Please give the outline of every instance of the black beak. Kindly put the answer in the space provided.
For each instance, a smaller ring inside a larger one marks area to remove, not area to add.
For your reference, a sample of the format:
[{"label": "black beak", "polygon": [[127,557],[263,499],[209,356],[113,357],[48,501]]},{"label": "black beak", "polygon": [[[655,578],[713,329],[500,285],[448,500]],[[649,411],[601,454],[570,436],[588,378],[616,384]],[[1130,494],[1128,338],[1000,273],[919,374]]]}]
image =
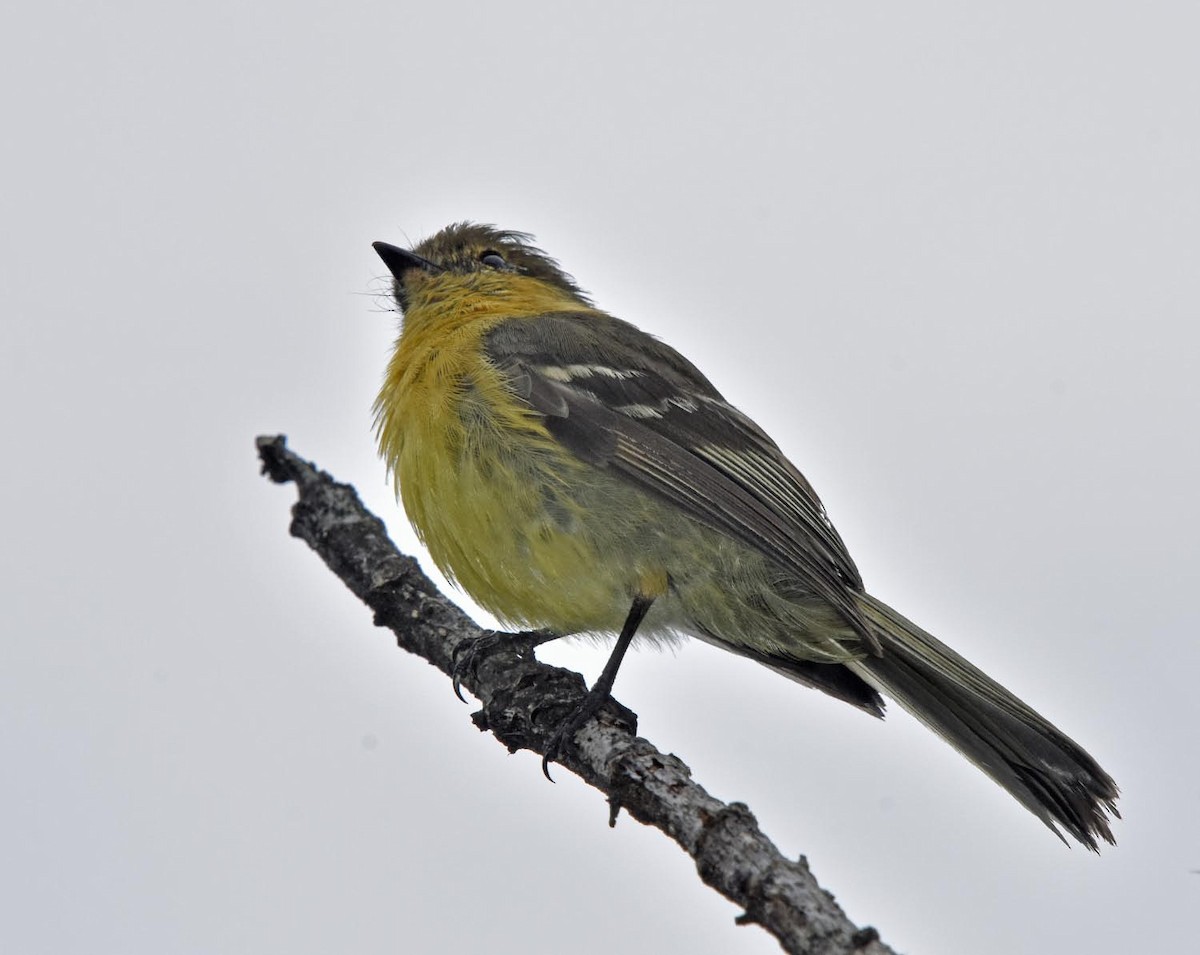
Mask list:
[{"label": "black beak", "polygon": [[428,272],[442,271],[436,264],[412,252],[384,242],[373,242],[373,247],[386,266],[398,282],[403,283],[405,273],[410,270],[418,268]]}]

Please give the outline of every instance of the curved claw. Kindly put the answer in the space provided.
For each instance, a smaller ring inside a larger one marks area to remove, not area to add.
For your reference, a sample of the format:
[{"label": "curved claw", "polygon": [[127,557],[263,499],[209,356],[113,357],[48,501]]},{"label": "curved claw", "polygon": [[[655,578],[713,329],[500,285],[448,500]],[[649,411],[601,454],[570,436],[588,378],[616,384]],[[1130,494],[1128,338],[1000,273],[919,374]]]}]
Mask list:
[{"label": "curved claw", "polygon": [[460,644],[454,651],[452,655],[452,689],[458,699],[463,703],[467,702],[464,697],[461,690],[461,680],[462,674],[461,661],[461,657],[464,650],[464,644]]},{"label": "curved claw", "polygon": [[474,658],[473,645],[463,642],[456,647],[452,656],[452,688],[457,698],[464,703],[468,702],[462,694],[462,677],[469,664],[464,663],[463,657]]},{"label": "curved claw", "polygon": [[560,724],[551,737],[548,743],[542,759],[542,772],[551,783],[555,782],[550,773],[549,768],[550,764],[556,761],[562,752],[565,745],[596,711],[588,706],[589,698],[585,696],[583,702]]},{"label": "curved claw", "polygon": [[549,781],[555,782],[549,772],[550,763],[556,761],[566,745],[584,725],[595,716],[609,698],[608,691],[594,688],[583,697],[579,704],[558,727],[550,738],[543,756],[542,765],[543,773]]},{"label": "curved claw", "polygon": [[482,632],[478,637],[460,642],[452,655],[452,684],[454,692],[460,701],[467,703],[462,691],[462,680],[465,675],[475,668],[478,657],[499,644],[511,643],[518,653],[526,654],[544,643],[560,638],[563,634],[543,629],[510,633],[488,631]]},{"label": "curved claw", "polygon": [[[550,737],[546,745],[541,763],[543,775],[552,783],[556,783],[551,774],[549,768],[551,763],[557,761],[566,741],[579,727],[576,721],[582,705],[569,714],[567,718],[560,723]],[[534,711],[530,715],[532,720],[536,720],[539,707],[535,707]]]},{"label": "curved claw", "polygon": [[494,631],[486,631],[476,638],[461,642],[455,649],[452,657],[453,665],[451,674],[454,693],[461,702],[468,703],[462,692],[462,681],[464,676],[474,669],[476,661],[480,654],[501,642],[504,638]]}]

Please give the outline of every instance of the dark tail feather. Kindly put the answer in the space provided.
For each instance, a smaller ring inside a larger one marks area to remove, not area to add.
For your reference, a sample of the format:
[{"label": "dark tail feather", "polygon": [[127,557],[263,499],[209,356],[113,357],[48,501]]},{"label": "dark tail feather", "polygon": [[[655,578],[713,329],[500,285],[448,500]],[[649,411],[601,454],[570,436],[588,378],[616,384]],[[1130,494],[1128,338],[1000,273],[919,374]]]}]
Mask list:
[{"label": "dark tail feather", "polygon": [[1024,703],[957,654],[885,604],[868,595],[862,595],[864,614],[877,629],[883,654],[851,663],[849,668],[921,720],[1008,791],[1061,838],[1060,826],[1092,851],[1098,850],[1098,838],[1114,845],[1108,817],[1120,818],[1114,803],[1119,792],[1114,782],[1084,750]]}]

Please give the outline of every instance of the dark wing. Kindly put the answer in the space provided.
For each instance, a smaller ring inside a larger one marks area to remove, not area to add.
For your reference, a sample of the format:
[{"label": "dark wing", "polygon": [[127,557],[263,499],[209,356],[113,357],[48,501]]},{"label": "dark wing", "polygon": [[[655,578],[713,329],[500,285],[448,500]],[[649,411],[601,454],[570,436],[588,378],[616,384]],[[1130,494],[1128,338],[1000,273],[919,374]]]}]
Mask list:
[{"label": "dark wing", "polygon": [[599,313],[565,312],[504,321],[488,333],[484,347],[489,360],[508,377],[515,392],[543,415],[549,432],[576,456],[598,466],[610,467],[709,526],[728,534],[780,565],[799,573],[817,594],[836,607],[874,650],[878,645],[851,592],[863,589],[859,573],[810,484],[756,424],[728,403],[694,365],[670,347],[625,322]]}]

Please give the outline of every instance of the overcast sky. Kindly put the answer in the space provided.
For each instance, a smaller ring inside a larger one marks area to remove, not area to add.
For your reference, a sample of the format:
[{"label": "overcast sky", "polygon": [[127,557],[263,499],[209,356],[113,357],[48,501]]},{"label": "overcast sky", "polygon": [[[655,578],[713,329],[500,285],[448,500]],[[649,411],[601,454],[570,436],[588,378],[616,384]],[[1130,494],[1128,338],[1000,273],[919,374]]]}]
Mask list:
[{"label": "overcast sky", "polygon": [[[562,771],[547,785],[532,754],[511,755],[474,729],[443,676],[405,654],[287,529],[293,493],[258,476],[254,435],[285,431],[293,448],[357,487],[406,550],[417,547],[375,454],[369,410],[397,327],[371,240],[407,243],[465,217],[531,231],[605,308],[674,343],[773,435],[819,491],[870,588],[988,670],[1082,742],[1123,788],[1117,847],[1098,856],[1060,845],[1034,818],[921,726],[896,710],[883,724],[745,661],[698,644],[628,657],[616,687],[657,746],[680,755],[714,796],[747,802],[784,853],[805,856],[851,917],[908,954],[1170,951],[1193,943],[1200,902],[1200,581],[1200,331],[1200,72],[1195,4],[728,3],[67,3],[49,0],[1,14],[0,367],[4,532],[0,537],[0,950],[19,953],[775,952],[775,942],[704,885],[673,843],[625,818],[610,832],[603,798]],[[595,677],[608,651],[585,646],[542,653]]]}]

